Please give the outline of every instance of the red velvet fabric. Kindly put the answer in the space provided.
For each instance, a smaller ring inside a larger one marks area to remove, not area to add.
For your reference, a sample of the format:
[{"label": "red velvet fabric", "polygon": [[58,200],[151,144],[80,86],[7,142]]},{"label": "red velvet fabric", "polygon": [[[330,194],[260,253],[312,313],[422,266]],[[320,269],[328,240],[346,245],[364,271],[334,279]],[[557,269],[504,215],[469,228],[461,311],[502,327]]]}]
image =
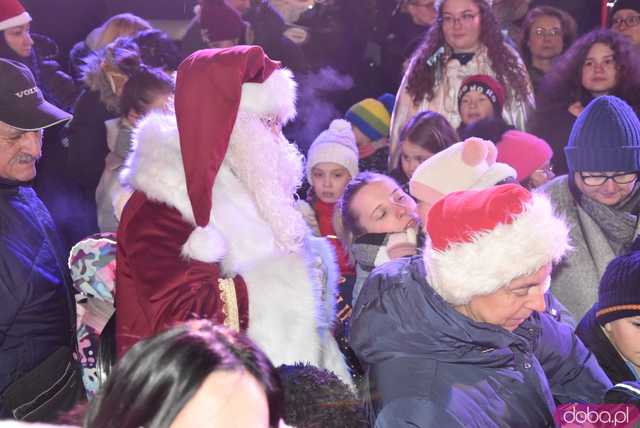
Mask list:
[{"label": "red velvet fabric", "polygon": [[[180,255],[181,249],[194,228],[184,220],[178,211],[163,204],[149,200],[141,192],[135,192],[124,209],[118,233],[116,276],[116,337],[117,353],[119,357],[138,341],[164,330],[168,327],[189,319],[204,318],[220,323],[224,323],[223,303],[218,285],[220,270],[218,263],[207,263],[186,259]],[[234,278],[242,329],[246,329],[248,318],[248,296],[244,281],[239,277]]]},{"label": "red velvet fabric", "polygon": [[340,269],[341,275],[351,275],[355,274],[355,269],[353,265],[349,263],[349,257],[341,242],[337,239],[332,220],[335,207],[335,203],[328,204],[323,202],[319,199],[317,199],[313,206],[319,226],[320,235],[329,239],[329,240],[335,249],[337,259]]}]

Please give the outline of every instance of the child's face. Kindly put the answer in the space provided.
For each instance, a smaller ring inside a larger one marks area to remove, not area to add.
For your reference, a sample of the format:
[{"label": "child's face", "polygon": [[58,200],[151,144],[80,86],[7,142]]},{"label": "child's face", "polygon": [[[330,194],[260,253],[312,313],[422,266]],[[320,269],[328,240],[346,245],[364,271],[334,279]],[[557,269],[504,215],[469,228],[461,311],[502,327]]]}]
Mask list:
[{"label": "child's face", "polygon": [[329,162],[315,164],[311,171],[311,184],[316,195],[323,203],[335,203],[341,196],[344,190],[351,177],[347,169],[338,164]]},{"label": "child's face", "polygon": [[372,182],[364,186],[356,193],[351,202],[351,210],[359,223],[366,233],[386,233],[401,232],[411,227],[415,228],[417,224],[416,204],[412,198],[408,195],[390,178]]},{"label": "child's face", "polygon": [[480,92],[474,91],[470,91],[462,97],[460,105],[460,113],[463,124],[468,125],[477,121],[495,116],[493,106],[489,98]]},{"label": "child's face", "polygon": [[633,364],[636,368],[640,368],[640,316],[624,318],[605,324],[605,330],[609,339],[621,355],[627,360]]},{"label": "child's face", "polygon": [[532,188],[536,188],[542,186],[548,181],[554,178],[556,174],[554,174],[551,166],[550,161],[546,161],[544,164],[533,172],[530,177],[531,178],[530,182]]},{"label": "child's face", "polygon": [[421,163],[430,158],[433,154],[428,150],[408,140],[401,141],[401,151],[400,160],[402,169],[406,176],[406,177],[410,179],[414,172]]}]

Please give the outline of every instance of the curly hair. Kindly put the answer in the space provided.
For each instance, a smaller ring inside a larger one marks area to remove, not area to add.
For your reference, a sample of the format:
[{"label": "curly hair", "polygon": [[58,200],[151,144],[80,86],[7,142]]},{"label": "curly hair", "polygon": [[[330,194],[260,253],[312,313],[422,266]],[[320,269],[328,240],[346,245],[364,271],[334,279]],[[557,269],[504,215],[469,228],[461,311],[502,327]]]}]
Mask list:
[{"label": "curly hair", "polygon": [[[479,8],[481,23],[480,41],[486,47],[491,66],[496,75],[496,79],[504,86],[513,88],[516,99],[523,101],[527,99],[529,92],[527,73],[517,53],[506,45],[497,20],[490,7],[485,0],[471,0]],[[407,90],[412,97],[416,105],[426,96],[430,101],[434,96],[434,88],[436,84],[437,72],[442,70],[452,55],[452,50],[446,43],[442,26],[442,12],[445,1],[439,3],[437,20],[429,30],[423,42],[416,50],[411,60],[411,65],[408,71]],[[438,53],[444,47],[444,54]],[[509,92],[508,97],[512,97]]]},{"label": "curly hair", "polygon": [[577,33],[577,25],[575,19],[565,11],[551,6],[541,6],[532,9],[528,12],[522,24],[523,36],[520,46],[520,50],[525,64],[531,65],[531,52],[528,44],[530,36],[530,31],[535,21],[539,18],[547,16],[555,18],[560,22],[561,26],[563,42],[563,52],[569,48],[575,40]]},{"label": "curly hair", "polygon": [[591,95],[582,85],[582,68],[589,51],[594,44],[599,43],[605,44],[614,51],[617,68],[617,84],[611,94],[620,97],[637,110],[640,105],[640,59],[634,44],[623,35],[611,30],[595,30],[580,37],[565,53],[558,57],[553,67],[547,74],[542,82],[540,98],[540,109],[553,109],[559,106],[568,106],[577,101],[589,99]]}]

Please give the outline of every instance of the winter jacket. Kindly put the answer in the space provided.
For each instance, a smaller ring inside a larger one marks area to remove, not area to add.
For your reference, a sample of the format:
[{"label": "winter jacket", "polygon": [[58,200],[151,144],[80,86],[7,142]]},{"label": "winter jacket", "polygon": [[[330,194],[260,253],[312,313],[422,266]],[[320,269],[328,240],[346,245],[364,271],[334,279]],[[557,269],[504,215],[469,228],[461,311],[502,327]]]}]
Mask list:
[{"label": "winter jacket", "polygon": [[[391,120],[391,128],[390,137],[391,145],[390,170],[398,166],[399,152],[399,133],[408,120],[419,112],[428,110],[437,112],[443,115],[455,129],[459,127],[461,121],[458,109],[458,92],[462,82],[466,77],[477,74],[483,74],[495,77],[487,52],[487,48],[482,46],[468,63],[462,66],[457,59],[451,59],[447,62],[444,70],[438,70],[437,73],[440,77],[435,84],[433,99],[429,100],[425,97],[416,105],[411,94],[407,91],[408,78],[413,68],[413,61],[404,76],[396,97],[396,101]],[[530,85],[526,101],[515,100],[515,94],[511,93],[511,101],[504,106],[503,117],[508,124],[511,124],[524,131],[528,113],[534,106],[534,95]],[[522,62],[520,64],[522,72],[526,74],[526,68]]]},{"label": "winter jacket", "polygon": [[596,310],[594,305],[587,313],[580,322],[576,330],[576,334],[595,356],[603,369],[607,375],[614,384],[627,381],[634,381],[638,380],[623,358],[618,352],[603,331],[595,316]]},{"label": "winter jacket", "polygon": [[554,268],[552,275],[551,290],[558,299],[573,315],[577,319],[581,319],[596,301],[600,279],[610,261],[616,256],[601,226],[579,205],[569,187],[568,176],[564,175],[556,178],[543,186],[539,189],[548,196],[556,212],[563,217],[570,228],[570,241],[573,248],[560,264]]},{"label": "winter jacket", "polygon": [[555,174],[560,175],[567,174],[568,168],[564,149],[567,143],[574,123],[577,117],[568,111],[568,106],[564,105],[545,110],[539,109],[531,120],[530,128],[533,134],[547,141],[552,148],[553,152],[552,164]]},{"label": "winter jacket", "polygon": [[[49,213],[31,188],[18,183],[0,179],[0,391],[0,395],[12,383],[40,364],[57,349],[64,346],[74,348],[75,334],[75,304],[64,255]],[[0,400],[0,419],[9,415]]]},{"label": "winter jacket", "polygon": [[599,402],[611,383],[590,353],[568,327],[559,324],[545,314],[535,313],[512,333],[499,326],[473,321],[452,308],[428,285],[423,260],[420,256],[392,261],[372,272],[357,302],[352,318],[351,345],[365,367],[370,387],[366,401],[371,421],[377,428],[396,427],[554,427],[553,416],[556,402]]}]

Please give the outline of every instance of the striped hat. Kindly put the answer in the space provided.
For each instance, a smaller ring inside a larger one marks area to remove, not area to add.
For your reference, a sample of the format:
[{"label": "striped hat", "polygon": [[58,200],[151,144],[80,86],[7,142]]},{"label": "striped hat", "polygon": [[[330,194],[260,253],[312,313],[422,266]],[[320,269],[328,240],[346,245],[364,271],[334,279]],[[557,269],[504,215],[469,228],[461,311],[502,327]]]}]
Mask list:
[{"label": "striped hat", "polygon": [[377,99],[367,98],[352,106],[345,115],[345,119],[358,129],[372,141],[376,141],[389,135],[390,122],[394,99],[393,95],[389,94],[385,94]]},{"label": "striped hat", "polygon": [[4,30],[29,23],[33,19],[18,0],[0,0],[0,31],[4,31]]}]

